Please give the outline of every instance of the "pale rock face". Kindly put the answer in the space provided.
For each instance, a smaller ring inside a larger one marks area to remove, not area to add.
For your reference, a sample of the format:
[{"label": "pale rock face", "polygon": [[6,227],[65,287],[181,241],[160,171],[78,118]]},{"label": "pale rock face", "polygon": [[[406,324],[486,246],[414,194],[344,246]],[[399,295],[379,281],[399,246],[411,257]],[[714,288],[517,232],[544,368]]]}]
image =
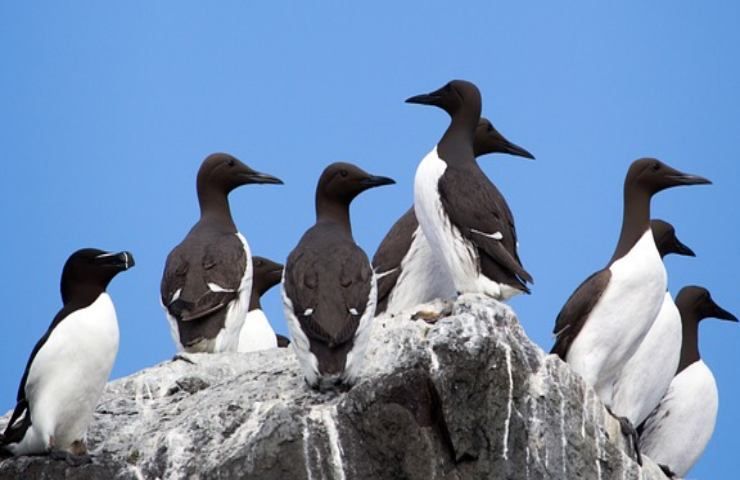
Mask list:
[{"label": "pale rock face", "polygon": [[[24,457],[0,461],[0,480],[20,478],[34,479],[69,478],[117,480],[127,479],[234,478],[257,479],[409,479],[430,480],[505,479],[661,479],[666,478],[648,458],[642,468],[631,458],[617,422],[610,417],[592,389],[555,356],[547,356],[528,339],[510,308],[493,300],[465,294],[452,305],[452,315],[433,324],[410,320],[407,315],[377,317],[372,324],[370,338],[358,384],[346,393],[317,393],[306,387],[300,368],[290,348],[242,354],[185,354],[194,364],[183,361],[166,362],[108,384],[87,433],[94,464],[75,468],[44,457]],[[442,301],[422,306],[426,310],[443,310]],[[8,417],[0,418],[1,429]]]}]

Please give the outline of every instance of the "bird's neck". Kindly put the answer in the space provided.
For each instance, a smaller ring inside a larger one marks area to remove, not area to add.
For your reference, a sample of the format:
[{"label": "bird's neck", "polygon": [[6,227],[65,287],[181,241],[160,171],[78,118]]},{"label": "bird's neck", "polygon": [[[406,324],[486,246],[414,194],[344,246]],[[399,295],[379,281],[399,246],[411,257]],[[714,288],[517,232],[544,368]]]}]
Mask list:
[{"label": "bird's neck", "polygon": [[626,255],[650,228],[650,205],[651,195],[643,190],[626,184],[624,191],[624,204],[623,221],[620,236],[614,253],[609,265]]},{"label": "bird's neck", "polygon": [[255,311],[253,310],[261,309],[261,303],[260,301],[261,293],[258,289],[253,287],[251,293],[249,307],[248,312]]},{"label": "bird's neck", "polygon": [[479,118],[469,112],[460,112],[452,116],[451,122],[438,144],[439,152],[440,157],[448,161],[455,161],[474,160],[475,156],[474,147],[474,143],[475,131]]},{"label": "bird's neck", "polygon": [[698,344],[698,332],[699,320],[695,314],[681,312],[682,320],[682,341],[680,361],[676,374],[677,374],[695,362],[700,360],[700,356]]},{"label": "bird's neck", "polygon": [[352,233],[349,212],[349,204],[335,199],[328,199],[324,197],[319,197],[316,201],[316,213],[317,223],[330,223],[338,226],[352,238]]},{"label": "bird's neck", "polygon": [[237,230],[232,217],[228,200],[228,194],[214,189],[204,188],[198,188],[198,194],[200,209],[200,224],[217,224],[223,228],[224,227],[230,231],[236,232]]}]

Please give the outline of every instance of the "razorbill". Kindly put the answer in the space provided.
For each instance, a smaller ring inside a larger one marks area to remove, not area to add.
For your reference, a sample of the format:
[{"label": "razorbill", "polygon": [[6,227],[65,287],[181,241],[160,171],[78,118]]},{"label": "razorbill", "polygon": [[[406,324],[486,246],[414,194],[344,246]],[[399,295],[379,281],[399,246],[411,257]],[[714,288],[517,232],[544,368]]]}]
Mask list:
[{"label": "razorbill", "polygon": [[737,322],[736,317],[716,304],[707,289],[696,286],[683,287],[675,299],[682,321],[682,341],[679,365],[667,391],[659,404],[640,428],[640,443],[642,451],[654,461],[671,477],[682,477],[691,469],[703,452],[714,430],[718,408],[718,393],[714,376],[700,357],[698,345],[698,324],[704,318],[714,318]]},{"label": "razorbill", "polygon": [[[632,426],[640,425],[660,401],[668,388],[679,362],[681,346],[681,317],[670,293],[666,291],[658,315],[636,351],[623,367],[614,388],[612,411],[630,420]],[[695,256],[693,251],[676,238],[674,227],[663,220],[651,220],[651,230],[661,259],[672,253],[688,256]]]},{"label": "razorbill", "polygon": [[248,314],[240,331],[238,348],[238,352],[246,352],[262,350],[278,347],[278,339],[261,307],[260,298],[271,288],[279,283],[282,277],[283,265],[263,257],[253,256],[253,280]]},{"label": "razorbill", "polygon": [[89,248],[79,250],[71,255],[64,265],[61,280],[62,309],[57,313],[46,332],[33,349],[22,377],[17,396],[17,404],[0,439],[0,454],[13,455],[28,455],[50,453],[56,458],[65,459],[71,463],[83,463],[89,460],[85,443],[86,432],[96,406],[110,373],[118,351],[119,331],[115,308],[106,290],[109,283],[119,272],[129,269],[135,264],[130,252],[112,253]]},{"label": "razorbill", "polygon": [[667,275],[650,228],[650,202],[654,194],[670,187],[711,183],[705,178],[683,173],[653,158],[641,158],[631,164],[624,182],[623,219],[620,235],[615,252],[606,267],[587,278],[569,298],[559,313],[554,330],[556,341],[551,351],[563,359],[592,386],[612,414],[619,419],[624,433],[632,437],[634,447],[637,448],[635,428],[629,420],[612,411],[614,386],[626,362],[635,352],[652,325],[662,305],[667,286]]},{"label": "razorbill", "polygon": [[[378,304],[376,310],[376,316],[386,312],[392,314],[438,298],[446,299],[455,296],[455,287],[445,267],[433,254],[417,220],[412,206],[391,228],[381,243],[372,261],[378,283]],[[530,159],[535,159],[528,151],[510,142],[496,130],[488,119],[481,117],[475,132],[474,145],[474,156],[478,157],[492,153],[507,153]],[[514,219],[503,197],[501,197],[507,218]]]},{"label": "razorbill", "polygon": [[212,352],[237,351],[239,334],[247,312],[252,282],[252,259],[246,239],[237,230],[230,211],[228,195],[236,187],[247,184],[282,184],[281,180],[273,176],[257,172],[229,154],[217,153],[206,157],[197,174],[197,192],[200,209],[200,218],[181,243],[172,250],[167,258],[161,283],[161,302],[164,308],[177,349],[189,352]]},{"label": "razorbill", "polygon": [[350,204],[356,196],[367,189],[395,183],[391,178],[372,175],[349,163],[333,163],[323,171],[316,189],[316,222],[303,236],[288,258],[283,275],[282,294],[284,309],[293,341],[292,345],[302,367],[306,381],[313,388],[323,390],[339,384],[350,386],[357,380],[369,337],[371,321],[375,313],[376,299],[376,282],[374,273],[366,254],[353,240],[349,212]]},{"label": "razorbill", "polygon": [[478,88],[470,82],[455,79],[437,91],[408,98],[406,102],[440,107],[450,115],[451,122],[438,144],[421,161],[416,171],[414,187],[414,207],[415,213],[434,256],[442,261],[451,277],[457,293],[482,293],[497,299],[505,300],[521,292],[530,293],[526,283],[532,283],[532,277],[523,269],[517,253],[517,236],[512,217],[508,216],[504,198],[475,162],[474,137],[481,113],[481,97]]}]

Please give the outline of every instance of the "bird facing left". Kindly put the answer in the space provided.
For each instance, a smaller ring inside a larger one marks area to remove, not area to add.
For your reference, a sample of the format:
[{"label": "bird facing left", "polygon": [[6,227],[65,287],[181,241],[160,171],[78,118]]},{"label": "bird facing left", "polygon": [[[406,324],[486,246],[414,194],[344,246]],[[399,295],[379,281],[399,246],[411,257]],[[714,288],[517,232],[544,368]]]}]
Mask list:
[{"label": "bird facing left", "polygon": [[47,331],[34,347],[21,380],[17,396],[17,404],[0,440],[0,454],[13,455],[25,455],[49,453],[54,457],[66,459],[70,463],[90,462],[85,443],[86,432],[97,403],[110,374],[118,350],[119,332],[115,308],[105,288],[117,274],[134,266],[133,256],[128,252],[113,253],[90,248],[74,252],[65,263],[61,279],[61,292],[63,307],[54,318]]}]

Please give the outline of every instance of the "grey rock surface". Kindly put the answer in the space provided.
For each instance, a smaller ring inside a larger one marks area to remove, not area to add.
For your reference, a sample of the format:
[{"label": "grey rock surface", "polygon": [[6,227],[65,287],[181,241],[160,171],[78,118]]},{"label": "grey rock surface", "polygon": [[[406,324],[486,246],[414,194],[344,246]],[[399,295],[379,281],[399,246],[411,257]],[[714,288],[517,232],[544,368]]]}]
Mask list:
[{"label": "grey rock surface", "polygon": [[[633,459],[618,426],[589,387],[555,356],[547,356],[529,340],[510,308],[493,300],[464,295],[452,307],[452,314],[432,324],[403,315],[376,318],[362,381],[346,393],[317,393],[307,388],[290,348],[245,354],[193,354],[182,360],[166,362],[108,384],[88,433],[88,444],[95,462],[78,468],[44,457],[24,457],[0,462],[0,479],[281,479],[314,480],[392,479],[429,480],[508,479],[665,479],[663,473],[647,458],[641,468]],[[424,307],[439,311],[445,306],[439,303]],[[5,426],[8,415],[0,419],[0,428]]]}]

